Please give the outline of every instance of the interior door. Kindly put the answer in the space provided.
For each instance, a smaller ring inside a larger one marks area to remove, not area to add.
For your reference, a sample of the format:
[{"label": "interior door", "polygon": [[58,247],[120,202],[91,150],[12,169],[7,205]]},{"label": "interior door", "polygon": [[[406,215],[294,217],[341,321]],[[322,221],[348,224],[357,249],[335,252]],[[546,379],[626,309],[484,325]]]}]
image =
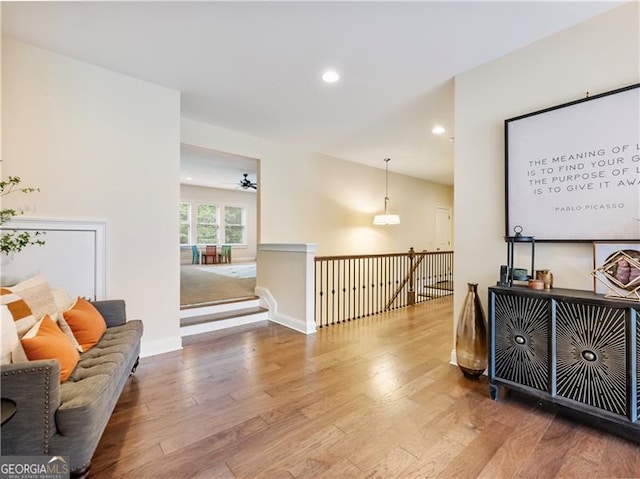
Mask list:
[{"label": "interior door", "polygon": [[436,217],[435,234],[436,250],[441,251],[448,251],[452,250],[452,220],[451,209],[447,207],[442,207],[438,206],[436,209]]}]

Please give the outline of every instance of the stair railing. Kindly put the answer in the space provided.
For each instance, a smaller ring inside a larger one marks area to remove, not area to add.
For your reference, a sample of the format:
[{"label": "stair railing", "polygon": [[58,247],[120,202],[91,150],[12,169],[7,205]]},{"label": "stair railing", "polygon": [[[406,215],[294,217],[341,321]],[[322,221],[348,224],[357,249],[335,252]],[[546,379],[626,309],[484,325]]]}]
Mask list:
[{"label": "stair railing", "polygon": [[382,312],[407,306],[444,296],[453,294],[453,252],[415,252],[412,247],[407,253],[400,253],[361,255],[327,256],[315,258],[315,320],[317,327],[321,327],[361,318]]}]

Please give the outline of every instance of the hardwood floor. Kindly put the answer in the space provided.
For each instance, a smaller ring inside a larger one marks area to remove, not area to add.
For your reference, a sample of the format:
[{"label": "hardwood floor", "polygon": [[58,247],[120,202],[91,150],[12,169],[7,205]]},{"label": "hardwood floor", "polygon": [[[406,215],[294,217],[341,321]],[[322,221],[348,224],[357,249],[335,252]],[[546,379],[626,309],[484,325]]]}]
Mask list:
[{"label": "hardwood floor", "polygon": [[640,477],[639,446],[540,409],[534,402],[509,396],[497,402],[490,400],[486,378],[475,381],[465,379],[457,368],[448,364],[452,334],[452,300],[449,296],[413,307],[322,329],[309,337],[267,322],[185,338],[183,351],[142,359],[136,375],[128,383],[95,454],[91,469],[93,478],[275,478],[530,478]]}]

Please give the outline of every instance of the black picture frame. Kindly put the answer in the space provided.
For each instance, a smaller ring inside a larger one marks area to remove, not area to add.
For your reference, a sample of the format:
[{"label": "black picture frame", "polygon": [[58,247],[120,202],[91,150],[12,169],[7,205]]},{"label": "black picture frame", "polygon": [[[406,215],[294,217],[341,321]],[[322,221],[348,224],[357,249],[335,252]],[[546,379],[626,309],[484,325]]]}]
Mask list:
[{"label": "black picture frame", "polygon": [[535,237],[536,241],[558,242],[629,241],[640,239],[640,118],[640,83],[631,85],[504,120],[505,162],[505,236],[511,236],[516,225],[522,226],[524,235]]}]

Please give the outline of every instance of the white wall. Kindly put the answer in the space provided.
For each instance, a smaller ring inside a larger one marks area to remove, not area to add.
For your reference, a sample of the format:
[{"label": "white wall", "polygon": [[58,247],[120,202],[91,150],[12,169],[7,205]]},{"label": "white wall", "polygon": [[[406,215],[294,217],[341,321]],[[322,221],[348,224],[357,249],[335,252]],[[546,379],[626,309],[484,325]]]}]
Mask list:
[{"label": "white wall", "polygon": [[[385,180],[383,170],[308,152],[295,148],[190,120],[182,119],[182,141],[188,144],[260,159],[260,238],[259,243],[318,243],[317,255],[395,252],[407,251],[412,245],[416,250],[435,249],[435,206],[453,207],[453,188],[396,174],[389,174],[390,209],[401,216],[402,224],[398,226],[382,227],[372,225],[373,215],[383,211]],[[385,167],[380,157],[380,167]]]},{"label": "white wall", "polygon": [[307,334],[315,333],[316,329],[314,314],[314,258],[317,246],[313,244],[280,244],[260,244],[258,251],[258,265],[256,281],[256,294],[260,296],[261,304],[269,309],[269,316],[270,320]]},{"label": "white wall", "polygon": [[[504,194],[504,142],[503,123],[505,119],[584,97],[586,91],[595,94],[640,82],[640,5],[634,2],[623,6],[473,70],[457,76],[455,82],[455,203],[456,207],[455,228],[456,259],[455,264],[455,318],[459,314],[466,292],[466,282],[478,282],[480,297],[486,307],[488,286],[495,284],[499,275],[499,266],[506,263],[506,245],[503,240],[505,207]],[[592,290],[592,244],[536,244],[536,269],[549,268],[554,272],[554,286]],[[524,254],[519,254],[518,263],[525,266],[531,263]]]},{"label": "white wall", "polygon": [[144,320],[143,354],[179,348],[179,252],[177,247],[179,227],[180,97],[177,92],[7,39],[3,39],[2,74],[2,175],[20,175],[25,184],[40,187],[40,193],[24,196],[11,196],[3,198],[3,207],[27,206],[27,216],[57,219],[106,220],[107,226],[107,295],[112,298],[124,298],[127,302],[128,316]]},{"label": "white wall", "polygon": [[[246,216],[246,231],[247,245],[234,245],[232,249],[232,259],[242,261],[251,261],[256,259],[257,241],[257,194],[255,193],[197,186],[181,184],[180,187],[180,202],[190,202],[193,208],[200,203],[206,203],[215,204],[219,206],[229,206],[244,207]],[[188,256],[188,263],[191,263],[191,252],[189,249]]]}]

